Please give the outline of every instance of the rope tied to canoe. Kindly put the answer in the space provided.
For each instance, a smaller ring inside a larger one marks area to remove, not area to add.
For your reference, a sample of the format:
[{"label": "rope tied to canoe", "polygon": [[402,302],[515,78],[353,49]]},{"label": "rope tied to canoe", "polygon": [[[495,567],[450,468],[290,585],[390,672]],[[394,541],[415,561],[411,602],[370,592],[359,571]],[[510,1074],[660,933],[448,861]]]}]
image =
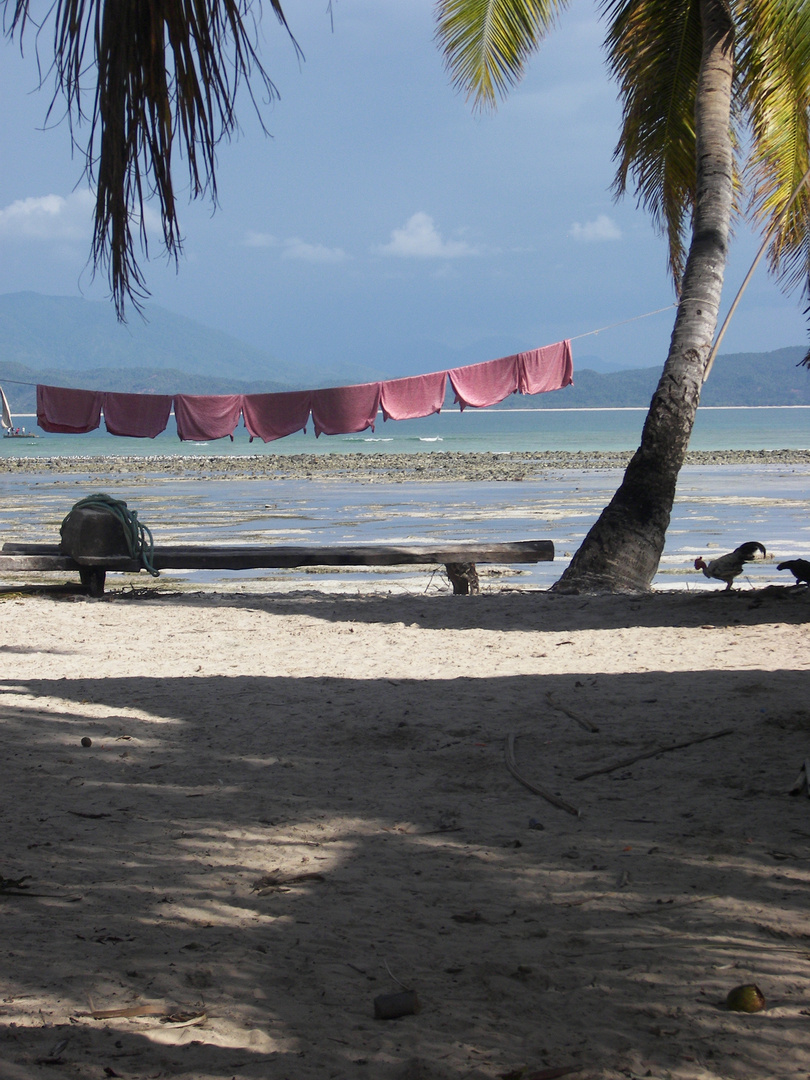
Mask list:
[{"label": "rope tied to canoe", "polygon": [[154,543],[151,530],[139,520],[137,512],[128,508],[126,502],[114,498],[104,493],[96,493],[77,502],[72,508],[71,512],[86,508],[98,509],[107,512],[116,518],[121,526],[124,538],[131,558],[140,562],[141,566],[151,575],[155,577],[159,576],[159,571],[155,569],[153,562],[154,556]]}]

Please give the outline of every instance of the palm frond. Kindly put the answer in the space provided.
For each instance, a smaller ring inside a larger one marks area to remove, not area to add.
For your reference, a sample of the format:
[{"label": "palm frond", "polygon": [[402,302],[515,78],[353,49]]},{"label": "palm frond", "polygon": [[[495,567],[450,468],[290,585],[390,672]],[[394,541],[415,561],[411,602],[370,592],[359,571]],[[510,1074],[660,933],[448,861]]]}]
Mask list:
[{"label": "palm frond", "polygon": [[536,52],[541,42],[553,27],[560,11],[567,7],[570,0],[438,0],[436,38],[455,86],[464,92],[477,111],[495,108],[498,96],[503,97],[522,79],[528,58]]},{"label": "palm frond", "polygon": [[605,0],[602,6],[611,23],[606,42],[609,68],[618,82],[623,109],[622,128],[614,156],[619,162],[613,191],[622,196],[631,184],[639,202],[651,214],[654,224],[668,239],[669,267],[677,287],[680,282],[685,261],[686,237],[695,200],[696,158],[694,103],[701,58],[702,35],[698,0]]},{"label": "palm frond", "polygon": [[[234,102],[243,83],[258,112],[257,87],[270,101],[279,95],[257,54],[259,27],[251,0],[55,0],[43,25],[37,27],[38,39],[50,19],[53,23],[54,89],[49,115],[63,98],[73,141],[84,155],[87,177],[97,191],[92,254],[94,268],[106,271],[119,318],[124,319],[127,300],[137,308],[148,294],[136,254],[136,235],[148,257],[144,210],[150,197],[158,201],[165,250],[176,260],[182,247],[172,170],[175,149],[185,159],[192,198],[208,193],[216,205],[216,147],[238,129]],[[32,18],[29,0],[1,0],[10,36],[22,39]],[[280,0],[269,0],[270,8],[289,33]],[[85,121],[90,129],[79,145],[78,129]]]},{"label": "palm frond", "polygon": [[805,180],[810,163],[810,7],[805,0],[752,0],[740,6],[739,21],[741,40],[742,97],[750,128],[751,146],[745,174],[750,190],[750,212],[764,230],[773,232],[768,254],[769,265],[786,291],[801,287],[810,296],[810,197]]}]

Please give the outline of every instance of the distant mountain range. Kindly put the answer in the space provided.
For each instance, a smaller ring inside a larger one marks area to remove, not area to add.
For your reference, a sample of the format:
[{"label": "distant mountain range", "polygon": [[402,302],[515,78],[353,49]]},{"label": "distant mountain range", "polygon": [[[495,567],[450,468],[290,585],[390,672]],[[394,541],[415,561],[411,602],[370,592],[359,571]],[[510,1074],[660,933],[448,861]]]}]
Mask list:
[{"label": "distant mountain range", "polygon": [[[337,371],[295,368],[228,335],[151,305],[148,323],[134,317],[128,326],[118,324],[111,305],[72,297],[53,297],[32,293],[0,294],[0,381],[15,413],[35,411],[35,383],[136,392],[234,393],[288,390],[390,377],[390,373],[360,369]],[[719,356],[701,397],[703,405],[810,405],[810,370],[797,366],[807,350],[801,345],[766,353],[742,353]],[[512,396],[507,403],[517,408],[647,407],[660,375],[661,366],[610,372],[600,358],[586,355],[580,359],[574,349],[575,385],[562,391],[529,397]],[[424,370],[440,370],[443,365],[426,363]]]},{"label": "distant mountain range", "polygon": [[259,379],[278,385],[290,385],[294,369],[234,338],[150,304],[147,322],[135,314],[127,325],[119,324],[111,304],[74,297],[54,296],[25,292],[0,295],[0,361],[24,366],[33,371],[93,374],[104,370],[125,371],[186,372],[198,377],[227,378],[228,371],[238,372],[243,380]]},{"label": "distant mountain range", "polygon": [[[747,406],[810,405],[810,371],[799,365],[807,350],[805,346],[793,346],[766,353],[738,353],[718,356],[701,393],[701,406]],[[659,366],[601,374],[587,368],[578,368],[574,351],[574,385],[558,392],[514,399],[523,407],[563,408],[648,406],[661,374],[663,363]]]},{"label": "distant mountain range", "polygon": [[[16,386],[8,380],[135,392],[160,392],[215,393],[288,390],[303,386],[301,368],[285,363],[229,335],[150,304],[146,321],[134,314],[127,325],[118,324],[111,304],[76,297],[50,296],[29,292],[0,295],[0,380],[15,411],[29,411],[35,399],[30,388]],[[320,385],[335,385],[343,374],[324,368],[306,372]]]}]

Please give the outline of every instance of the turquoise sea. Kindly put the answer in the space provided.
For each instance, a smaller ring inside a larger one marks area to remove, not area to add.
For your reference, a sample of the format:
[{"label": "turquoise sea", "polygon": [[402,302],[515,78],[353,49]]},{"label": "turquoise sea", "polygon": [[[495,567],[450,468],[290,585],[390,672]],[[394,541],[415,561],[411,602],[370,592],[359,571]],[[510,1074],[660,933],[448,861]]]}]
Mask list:
[{"label": "turquoise sea", "polygon": [[[1,440],[4,457],[41,457],[43,468],[40,473],[1,476],[0,539],[57,540],[60,521],[76,500],[102,487],[128,504],[153,531],[157,542],[305,543],[316,544],[410,541],[552,539],[558,553],[554,563],[523,568],[505,567],[482,579],[484,588],[521,587],[546,588],[556,579],[621,480],[621,470],[546,468],[539,478],[518,482],[415,482],[362,484],[346,480],[189,479],[161,474],[159,461],[149,476],[105,478],[49,472],[47,459],[59,456],[202,454],[420,452],[477,451],[503,454],[528,450],[632,450],[637,445],[646,410],[496,410],[449,412],[420,421],[381,424],[375,433],[315,439],[311,432],[264,446],[237,431],[234,441],[184,445],[167,432],[155,440],[129,440],[98,433],[79,436],[44,435],[38,440]],[[791,576],[775,571],[778,560],[810,556],[810,466],[797,464],[687,466],[682,470],[667,543],[655,588],[723,589],[694,570],[695,556],[713,557],[751,539],[763,542],[772,558],[749,567],[741,584],[791,584]],[[810,448],[810,408],[701,409],[691,444],[694,450]],[[447,589],[440,576],[394,568],[374,573],[343,568],[318,575],[294,571],[166,575],[194,582],[229,579],[248,588],[298,587],[323,589],[428,592]]]},{"label": "turquoise sea", "polygon": [[[484,410],[449,410],[421,420],[377,423],[376,430],[353,435],[315,437],[311,430],[266,445],[257,439],[251,443],[245,429],[237,430],[232,443],[229,438],[207,443],[181,443],[171,428],[153,440],[118,438],[101,430],[84,435],[59,435],[44,433],[36,440],[2,439],[3,456],[149,455],[214,453],[231,454],[289,454],[357,451],[401,453],[455,451],[471,452],[632,450],[637,446],[647,409],[507,409],[498,407]],[[810,448],[810,406],[772,408],[700,408],[690,446],[700,450]],[[32,430],[35,416],[14,416],[15,424]]]}]

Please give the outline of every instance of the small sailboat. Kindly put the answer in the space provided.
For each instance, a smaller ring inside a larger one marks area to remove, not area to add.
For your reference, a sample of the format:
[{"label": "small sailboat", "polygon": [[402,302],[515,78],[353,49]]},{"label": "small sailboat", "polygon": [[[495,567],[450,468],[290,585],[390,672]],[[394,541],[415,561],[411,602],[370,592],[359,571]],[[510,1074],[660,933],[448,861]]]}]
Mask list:
[{"label": "small sailboat", "polygon": [[40,438],[36,432],[28,431],[23,427],[15,427],[13,421],[8,401],[2,387],[0,387],[0,409],[2,426],[4,430],[3,435],[4,438],[18,438],[31,439]]}]

